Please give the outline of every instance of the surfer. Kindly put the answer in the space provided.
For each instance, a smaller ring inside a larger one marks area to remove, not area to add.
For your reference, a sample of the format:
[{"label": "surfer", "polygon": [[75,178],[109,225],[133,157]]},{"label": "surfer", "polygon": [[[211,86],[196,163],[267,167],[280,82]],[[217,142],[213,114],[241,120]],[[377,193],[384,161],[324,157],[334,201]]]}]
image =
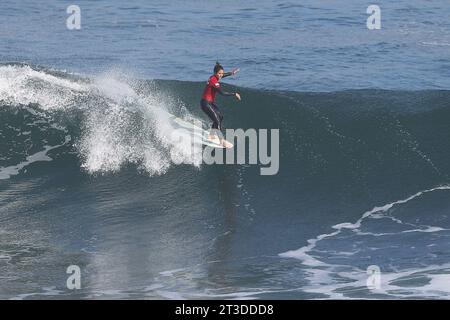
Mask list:
[{"label": "surfer", "polygon": [[214,74],[210,77],[204,90],[200,104],[202,109],[213,122],[211,131],[208,136],[208,140],[222,145],[227,148],[232,146],[232,144],[225,140],[220,133],[222,129],[221,122],[222,124],[223,117],[218,107],[215,103],[215,96],[217,92],[224,96],[235,96],[239,100],[241,100],[240,94],[236,92],[232,93],[223,91],[220,87],[219,79],[229,76],[233,75],[239,72],[239,68],[235,68],[230,72],[225,73],[223,67],[217,61],[214,70]]}]

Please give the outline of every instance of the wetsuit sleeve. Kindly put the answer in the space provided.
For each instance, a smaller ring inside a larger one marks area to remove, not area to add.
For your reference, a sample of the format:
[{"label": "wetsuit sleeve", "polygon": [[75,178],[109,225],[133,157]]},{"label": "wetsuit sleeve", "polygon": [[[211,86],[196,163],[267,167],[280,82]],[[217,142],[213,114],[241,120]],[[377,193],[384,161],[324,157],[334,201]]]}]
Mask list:
[{"label": "wetsuit sleeve", "polygon": [[219,87],[214,88],[218,91],[217,92],[223,96],[233,96],[236,94],[234,93],[224,91]]},{"label": "wetsuit sleeve", "polygon": [[236,93],[232,93],[224,91],[221,89],[220,84],[217,80],[217,79],[212,77],[210,83],[210,84],[220,95],[225,96],[234,96],[235,94]]},{"label": "wetsuit sleeve", "polygon": [[231,72],[227,72],[223,74],[222,78],[223,78],[233,75],[233,73]]}]

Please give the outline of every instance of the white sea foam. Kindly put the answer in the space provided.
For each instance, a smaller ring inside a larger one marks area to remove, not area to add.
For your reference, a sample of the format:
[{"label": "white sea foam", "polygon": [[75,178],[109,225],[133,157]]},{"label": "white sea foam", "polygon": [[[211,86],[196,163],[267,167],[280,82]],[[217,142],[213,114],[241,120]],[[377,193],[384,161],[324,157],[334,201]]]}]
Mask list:
[{"label": "white sea foam", "polygon": [[30,297],[35,297],[44,296],[53,297],[64,294],[65,292],[61,290],[56,289],[56,287],[44,287],[41,292],[37,292],[20,294],[10,299],[11,300],[22,300],[26,299]]},{"label": "white sea foam", "polygon": [[[126,164],[133,163],[150,175],[165,173],[172,164],[186,163],[197,167],[201,166],[201,145],[194,144],[188,139],[175,140],[172,136],[174,129],[170,119],[171,108],[180,106],[156,90],[138,90],[140,84],[131,77],[122,72],[110,71],[87,80],[68,79],[37,70],[25,65],[0,65],[0,99],[11,105],[23,106],[33,113],[39,112],[27,105],[37,104],[40,109],[50,112],[57,110],[82,110],[85,114],[81,138],[75,143],[84,167],[88,173],[101,173],[118,171]],[[28,163],[24,163],[2,169],[1,177],[6,178],[16,173]],[[50,149],[46,149],[34,157],[40,156],[41,161],[50,160],[42,156]],[[186,117],[193,117],[186,113]]]},{"label": "white sea foam", "polygon": [[[301,289],[309,292],[322,294],[328,297],[337,299],[348,298],[360,292],[368,290],[366,282],[368,278],[367,271],[351,265],[329,263],[322,261],[320,257],[314,256],[314,250],[320,241],[327,239],[332,239],[346,230],[353,232],[357,235],[370,235],[375,236],[394,235],[416,232],[431,233],[449,230],[435,226],[416,226],[410,223],[404,223],[399,219],[389,216],[384,216],[398,223],[412,228],[394,233],[383,233],[363,232],[359,231],[363,223],[374,215],[379,220],[388,210],[397,205],[404,204],[425,194],[440,190],[450,190],[450,186],[445,185],[421,191],[409,197],[378,207],[366,212],[355,222],[344,222],[331,227],[337,231],[320,235],[313,239],[309,239],[306,246],[279,254],[281,257],[298,259],[306,268],[310,285]],[[432,265],[425,267],[419,265],[415,268],[411,268],[404,270],[395,270],[395,272],[387,272],[382,269],[380,288],[372,290],[372,293],[396,297],[421,297],[450,298],[450,264],[443,265]],[[415,279],[419,276],[430,281],[427,285],[410,283],[406,287],[399,281]],[[336,281],[336,278],[345,279],[347,281]]]},{"label": "white sea foam", "polygon": [[88,90],[89,86],[83,83],[68,79],[60,78],[42,71],[35,70],[28,66],[10,65],[0,66],[0,96],[2,100],[10,104],[24,105],[33,104],[39,104],[40,107],[47,110],[64,108],[71,105],[71,101],[79,94]]},{"label": "white sea foam", "polygon": [[5,167],[0,167],[0,180],[5,179],[9,179],[11,176],[16,175],[24,168],[29,165],[36,162],[45,161],[52,161],[52,159],[47,155],[48,151],[55,149],[64,145],[71,141],[71,137],[69,135],[65,137],[65,141],[62,145],[48,146],[44,146],[44,150],[38,152],[31,155],[26,158],[26,160],[16,165]]},{"label": "white sea foam", "polygon": [[420,45],[429,46],[450,46],[450,43],[446,42],[432,41],[423,41],[419,42]]},{"label": "white sea foam", "polygon": [[449,269],[449,273],[443,274],[430,274],[426,275],[430,278],[430,280],[429,284],[424,287],[425,290],[430,291],[436,291],[439,293],[443,293],[448,297],[450,297],[450,271]]},{"label": "white sea foam", "polygon": [[[194,146],[186,139],[176,141],[172,139],[172,132],[175,130],[170,120],[169,105],[166,104],[165,97],[157,93],[137,94],[132,85],[137,86],[132,80],[114,72],[110,72],[97,77],[94,82],[95,90],[108,100],[107,112],[97,109],[90,111],[85,132],[81,141],[80,150],[84,159],[83,167],[90,172],[97,172],[118,171],[125,163],[136,163],[151,175],[165,173],[172,163],[189,163],[198,167],[201,157],[193,157],[193,153],[201,153],[201,146]],[[143,122],[137,125],[134,121],[135,112],[139,112],[143,118]]]}]

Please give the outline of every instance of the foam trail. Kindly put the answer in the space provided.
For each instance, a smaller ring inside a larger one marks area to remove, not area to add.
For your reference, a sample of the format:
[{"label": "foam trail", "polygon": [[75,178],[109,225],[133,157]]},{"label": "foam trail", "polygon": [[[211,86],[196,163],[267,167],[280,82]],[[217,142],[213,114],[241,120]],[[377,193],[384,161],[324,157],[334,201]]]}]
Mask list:
[{"label": "foam trail", "polygon": [[[282,257],[289,257],[301,259],[304,258],[304,254],[312,250],[316,246],[318,242],[326,238],[332,237],[340,233],[344,229],[358,229],[361,225],[363,221],[375,213],[380,212],[385,212],[392,208],[393,206],[406,203],[424,194],[438,190],[450,190],[450,186],[441,186],[418,192],[410,197],[390,203],[380,207],[375,207],[371,210],[364,213],[361,218],[354,223],[343,223],[332,226],[333,229],[338,229],[334,233],[319,235],[317,238],[308,240],[309,245],[296,250],[289,251],[278,254]],[[441,228],[438,228],[434,230],[441,230]],[[310,257],[311,258],[315,260],[314,258]]]},{"label": "foam trail", "polygon": [[[337,231],[326,234],[322,234],[313,239],[309,239],[307,245],[298,249],[285,252],[279,254],[280,257],[289,258],[294,258],[300,260],[304,266],[308,267],[308,279],[312,285],[303,288],[305,291],[323,294],[332,298],[349,298],[339,291],[346,289],[348,294],[351,287],[354,290],[367,290],[367,271],[348,265],[329,264],[313,257],[310,253],[318,244],[322,240],[335,237],[343,231],[348,230],[354,231],[358,235],[365,235],[366,233],[358,232],[364,220],[381,213],[384,213],[396,205],[402,204],[406,203],[427,193],[439,190],[450,190],[450,186],[445,185],[418,192],[404,199],[393,202],[379,207],[375,207],[371,210],[366,212],[355,223],[340,223],[331,227]],[[450,286],[446,285],[442,286],[438,285],[438,280],[432,279],[449,278],[445,271],[450,266],[444,265],[434,265],[429,267],[392,272],[383,272],[382,277],[381,289],[374,290],[373,293],[389,295],[397,297],[409,297],[413,296],[422,297],[450,297]],[[421,272],[431,272],[426,276],[431,279],[430,284],[426,286],[414,286],[408,287],[409,292],[399,293],[399,290],[407,290],[403,287],[395,283],[400,279],[411,276]],[[415,232],[429,233],[434,232],[439,232],[447,230],[439,227],[429,226],[421,229],[413,226],[417,228],[403,231],[396,234],[401,234]],[[348,279],[348,281],[343,283],[337,282],[335,277]],[[377,234],[369,233],[373,236],[380,236],[389,234]],[[393,219],[398,223],[402,223],[399,219]],[[439,276],[440,272],[445,275]]]},{"label": "foam trail", "polygon": [[53,159],[47,156],[47,152],[67,144],[71,141],[71,137],[66,135],[64,144],[53,146],[45,146],[43,150],[27,157],[25,161],[19,164],[13,166],[5,167],[0,167],[0,180],[9,179],[11,176],[16,175],[24,168],[29,165],[36,162],[45,161],[52,161]]}]

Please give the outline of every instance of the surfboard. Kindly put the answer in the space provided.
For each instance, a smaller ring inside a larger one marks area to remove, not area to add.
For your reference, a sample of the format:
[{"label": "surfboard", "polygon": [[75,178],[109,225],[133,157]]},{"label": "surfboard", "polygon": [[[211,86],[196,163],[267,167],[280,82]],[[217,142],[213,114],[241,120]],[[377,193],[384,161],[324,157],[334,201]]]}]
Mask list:
[{"label": "surfboard", "polygon": [[[173,115],[170,115],[170,119],[171,123],[175,129],[181,129],[185,130],[190,134],[194,136],[194,139],[204,145],[210,146],[216,148],[226,148],[222,144],[212,141],[208,139],[209,132],[200,127],[195,125],[195,124],[177,117]],[[225,140],[226,145],[227,143],[227,148],[232,148],[234,144]]]}]

